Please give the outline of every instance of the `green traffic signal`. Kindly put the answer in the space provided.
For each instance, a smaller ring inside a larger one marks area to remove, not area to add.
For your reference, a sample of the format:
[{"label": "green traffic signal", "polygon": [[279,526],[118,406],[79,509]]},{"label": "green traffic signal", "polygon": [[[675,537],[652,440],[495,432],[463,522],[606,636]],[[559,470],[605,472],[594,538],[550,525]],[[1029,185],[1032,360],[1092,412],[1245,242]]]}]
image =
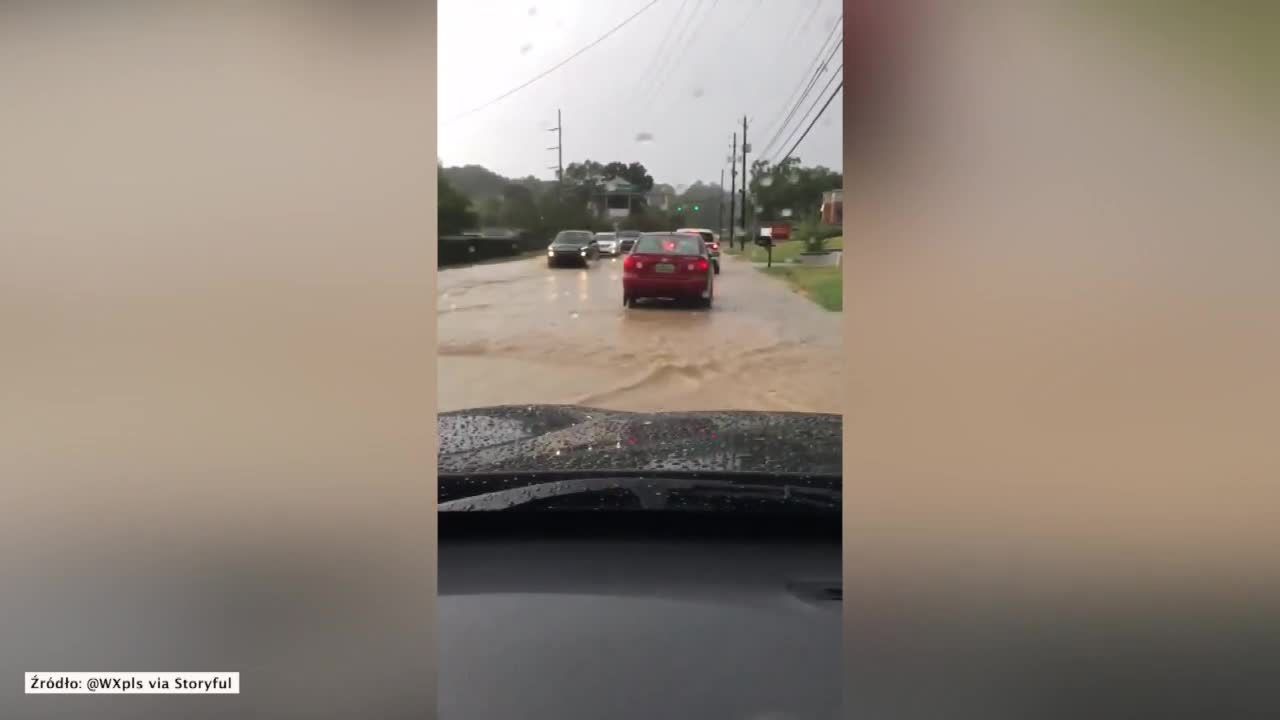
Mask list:
[{"label": "green traffic signal", "polygon": [[695,212],[700,210],[700,206],[699,205],[695,205],[694,204],[693,209]]}]

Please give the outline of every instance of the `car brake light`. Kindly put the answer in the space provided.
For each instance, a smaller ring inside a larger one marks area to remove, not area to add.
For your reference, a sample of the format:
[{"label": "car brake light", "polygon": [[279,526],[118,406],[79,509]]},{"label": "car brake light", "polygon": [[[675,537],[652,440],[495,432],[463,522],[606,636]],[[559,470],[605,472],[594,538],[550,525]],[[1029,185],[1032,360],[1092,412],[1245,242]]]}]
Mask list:
[{"label": "car brake light", "polygon": [[710,247],[711,247],[712,250],[717,250],[720,248],[719,247],[718,243],[712,243]]},{"label": "car brake light", "polygon": [[699,259],[695,264],[691,265],[691,268],[696,266],[696,269],[701,272],[707,271],[709,267],[709,262],[705,259]]}]

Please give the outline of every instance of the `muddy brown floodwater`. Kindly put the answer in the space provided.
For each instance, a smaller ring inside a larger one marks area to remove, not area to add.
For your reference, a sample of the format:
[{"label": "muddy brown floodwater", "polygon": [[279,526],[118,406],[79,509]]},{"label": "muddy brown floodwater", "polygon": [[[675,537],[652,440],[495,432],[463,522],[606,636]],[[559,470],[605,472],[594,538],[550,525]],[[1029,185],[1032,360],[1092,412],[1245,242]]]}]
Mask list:
[{"label": "muddy brown floodwater", "polygon": [[740,260],[726,256],[716,281],[715,304],[711,311],[659,304],[624,309],[621,298],[621,259],[604,257],[590,268],[548,268],[542,258],[443,270],[438,273],[438,409],[442,411],[506,404],[578,404],[629,411],[758,410],[841,412],[840,314],[826,311]]}]

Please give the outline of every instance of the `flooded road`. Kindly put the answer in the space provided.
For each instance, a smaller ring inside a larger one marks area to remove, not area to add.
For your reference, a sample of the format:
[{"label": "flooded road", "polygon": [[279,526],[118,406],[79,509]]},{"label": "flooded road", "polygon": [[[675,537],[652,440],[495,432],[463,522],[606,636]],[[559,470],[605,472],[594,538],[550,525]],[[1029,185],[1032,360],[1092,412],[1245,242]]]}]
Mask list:
[{"label": "flooded road", "polygon": [[825,311],[743,261],[726,256],[716,280],[715,304],[711,311],[659,304],[624,309],[621,297],[621,259],[604,257],[589,268],[548,268],[542,258],[443,270],[438,273],[438,410],[443,411],[502,404],[566,403],[621,410],[762,410],[840,412],[840,314]]}]

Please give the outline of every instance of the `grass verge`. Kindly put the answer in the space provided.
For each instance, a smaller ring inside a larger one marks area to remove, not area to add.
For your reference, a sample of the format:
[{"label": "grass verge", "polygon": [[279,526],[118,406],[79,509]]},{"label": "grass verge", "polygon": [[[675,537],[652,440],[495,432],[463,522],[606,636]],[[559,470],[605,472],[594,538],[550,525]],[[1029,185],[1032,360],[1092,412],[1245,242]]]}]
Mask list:
[{"label": "grass verge", "polygon": [[[788,263],[797,259],[801,253],[805,251],[805,243],[798,240],[783,242],[773,249],[773,264]],[[766,262],[768,258],[767,249],[753,245],[749,247],[750,258],[752,262]],[[828,239],[826,246],[827,250],[843,250],[842,237]]]},{"label": "grass verge", "polygon": [[838,266],[804,266],[783,264],[768,268],[760,268],[761,272],[782,278],[797,291],[828,311],[842,312],[842,293],[843,285],[842,268]]}]

